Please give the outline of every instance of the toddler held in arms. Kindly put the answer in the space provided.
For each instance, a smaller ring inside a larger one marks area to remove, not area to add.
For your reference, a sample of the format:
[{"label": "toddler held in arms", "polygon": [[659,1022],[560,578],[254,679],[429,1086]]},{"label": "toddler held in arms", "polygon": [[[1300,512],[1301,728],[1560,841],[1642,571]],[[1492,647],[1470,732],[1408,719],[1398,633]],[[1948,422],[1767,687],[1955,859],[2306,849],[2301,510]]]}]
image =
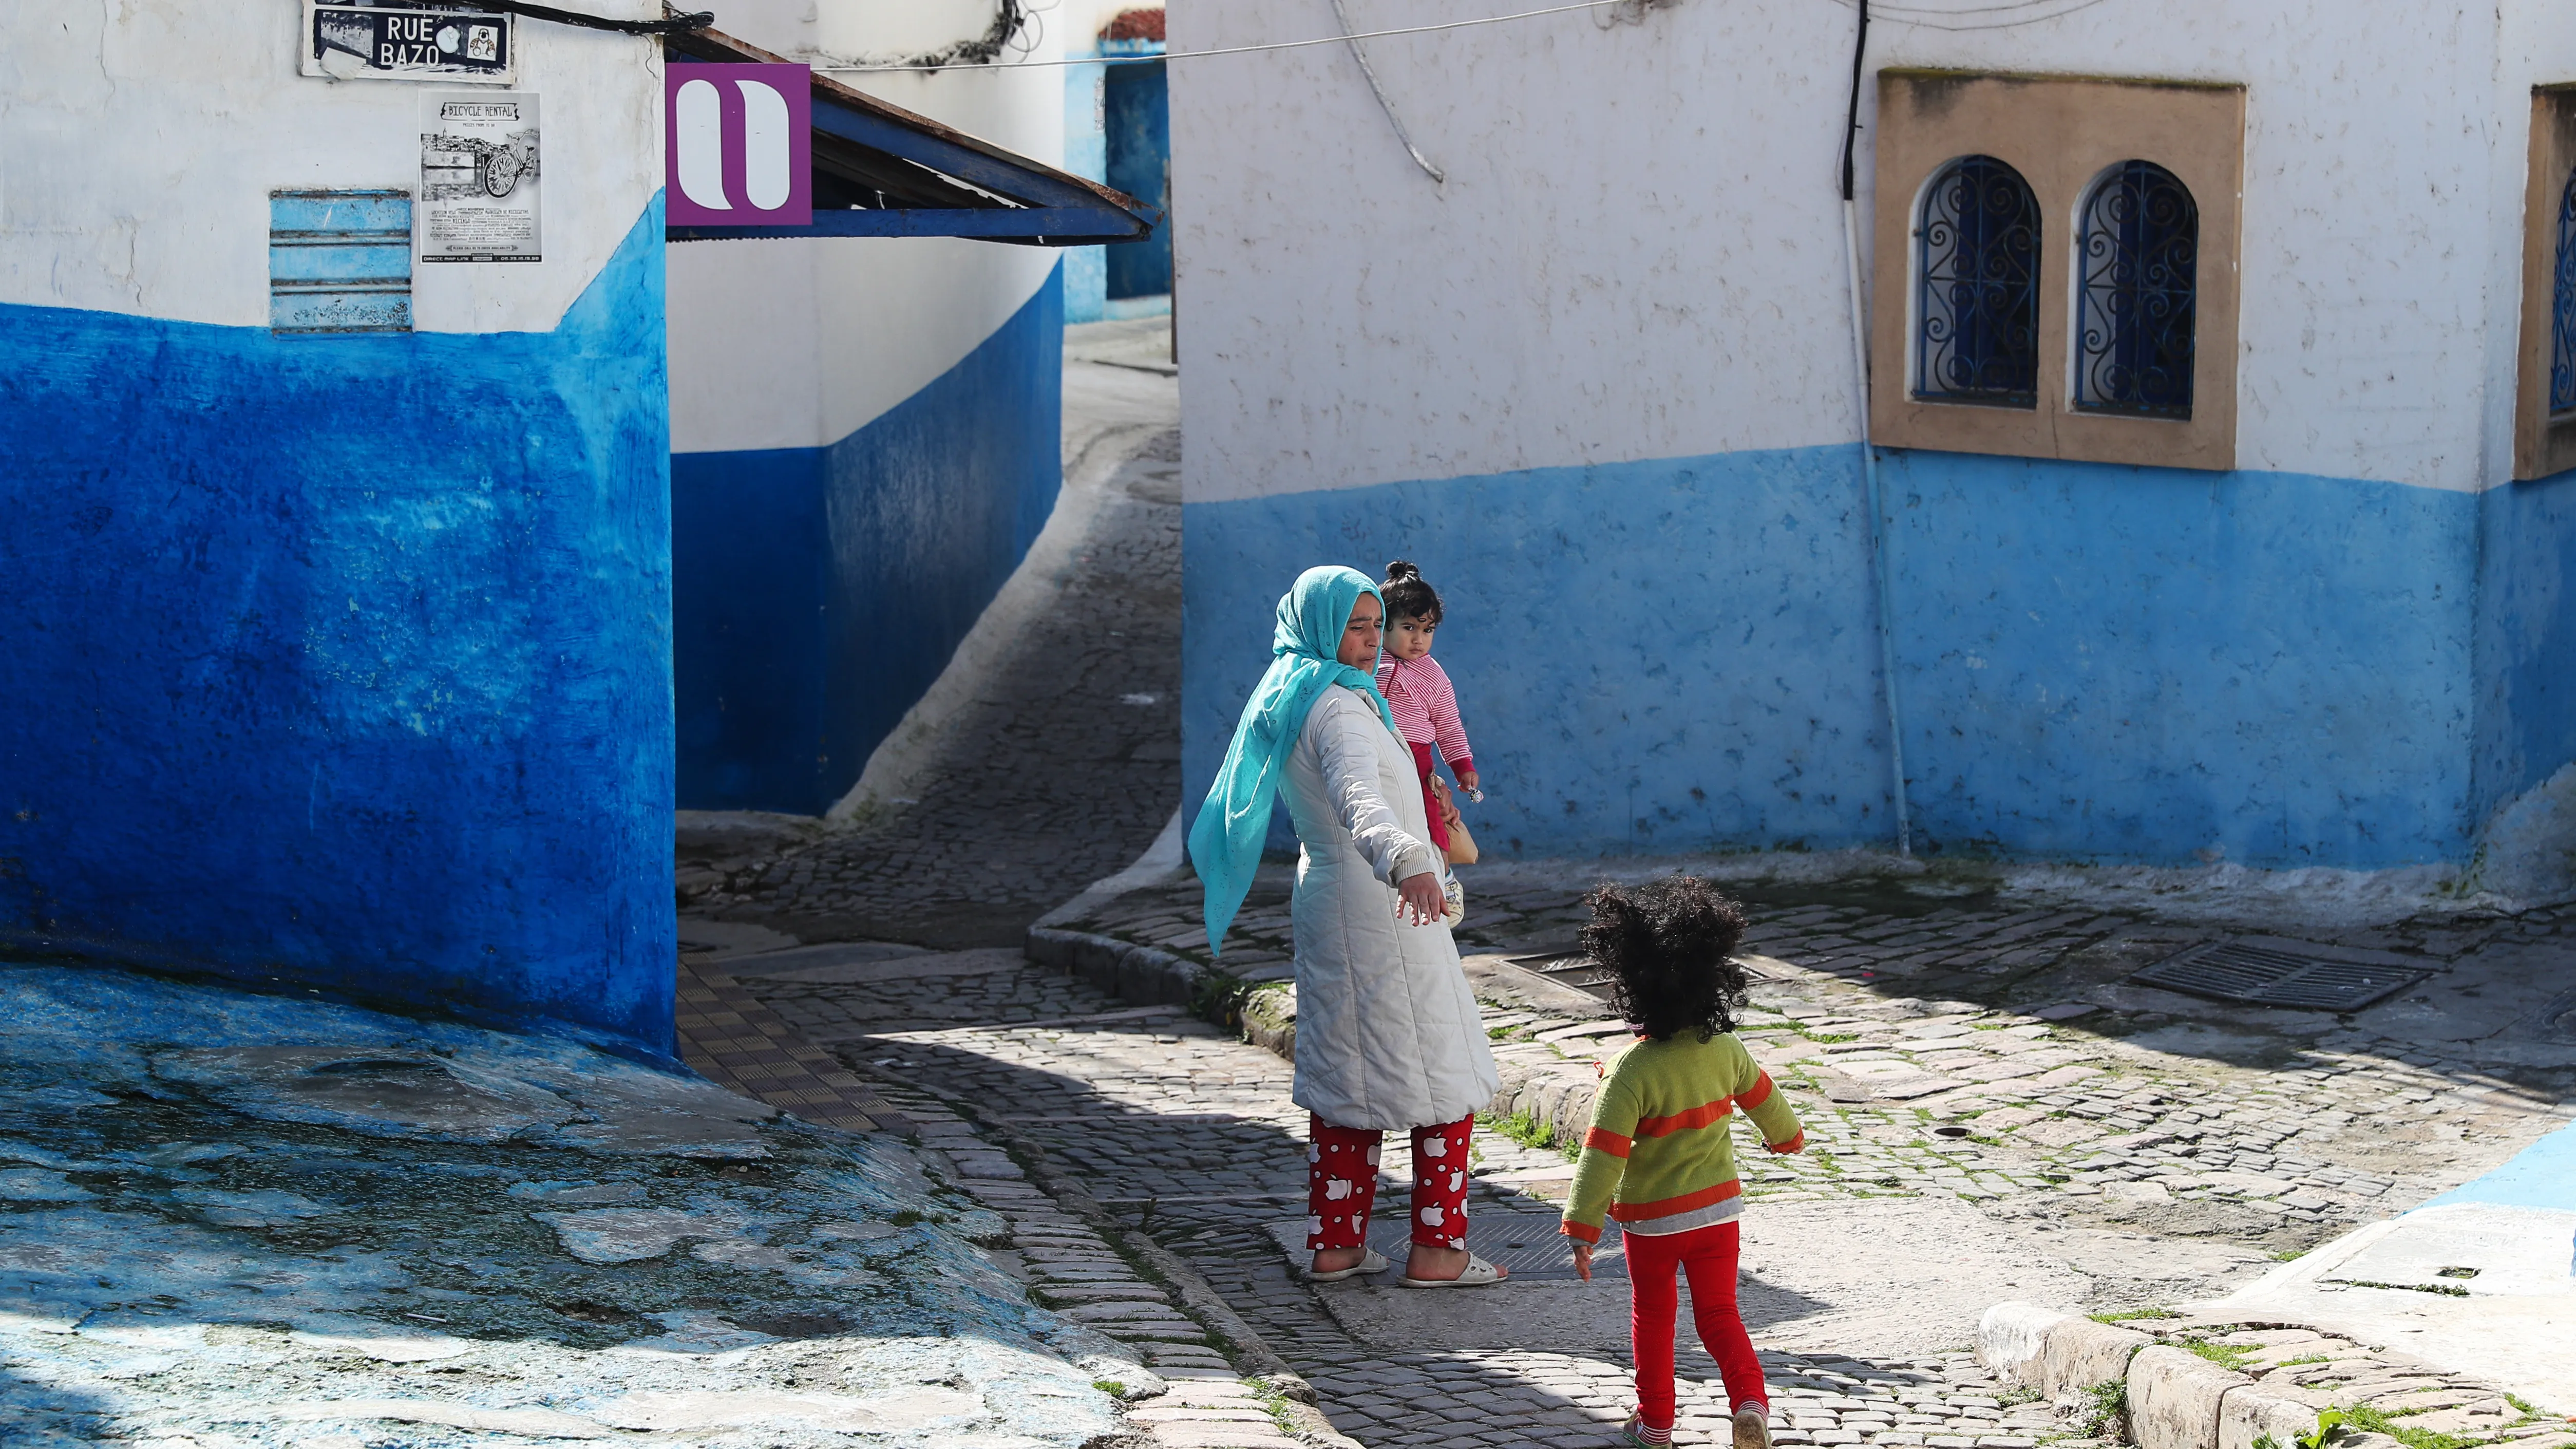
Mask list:
[{"label": "toddler held in arms", "polygon": [[1397,727],[1412,752],[1421,781],[1432,844],[1447,855],[1453,848],[1436,774],[1435,749],[1470,796],[1481,800],[1477,775],[1450,680],[1429,652],[1443,613],[1441,599],[1410,562],[1399,560],[1389,563],[1382,591],[1388,617],[1383,656],[1376,673],[1380,694],[1387,700]]},{"label": "toddler held in arms", "polygon": [[1803,1132],[1789,1105],[1733,1033],[1733,1009],[1745,1002],[1747,975],[1731,958],[1745,928],[1741,912],[1703,879],[1679,874],[1630,888],[1604,884],[1589,897],[1593,918],[1580,935],[1583,948],[1612,976],[1613,1005],[1641,1035],[1607,1066],[1560,1231],[1574,1241],[1575,1266],[1587,1282],[1605,1211],[1620,1223],[1632,1294],[1632,1333],[1638,1406],[1622,1430],[1627,1443],[1670,1445],[1675,1417],[1676,1273],[1688,1273],[1698,1334],[1720,1369],[1733,1415],[1733,1449],[1770,1449],[1767,1387],[1736,1305],[1741,1187],[1730,1141],[1730,1117],[1741,1107],[1775,1154],[1801,1151]]}]

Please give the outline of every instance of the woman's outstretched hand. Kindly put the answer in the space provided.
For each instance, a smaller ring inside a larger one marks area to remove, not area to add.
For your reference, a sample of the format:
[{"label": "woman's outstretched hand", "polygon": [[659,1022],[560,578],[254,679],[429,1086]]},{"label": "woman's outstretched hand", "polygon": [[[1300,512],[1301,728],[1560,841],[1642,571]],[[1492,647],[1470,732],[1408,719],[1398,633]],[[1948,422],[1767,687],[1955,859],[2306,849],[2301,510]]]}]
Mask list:
[{"label": "woman's outstretched hand", "polygon": [[1400,881],[1397,887],[1404,909],[1412,924],[1419,925],[1443,918],[1448,910],[1437,873],[1425,871]]}]

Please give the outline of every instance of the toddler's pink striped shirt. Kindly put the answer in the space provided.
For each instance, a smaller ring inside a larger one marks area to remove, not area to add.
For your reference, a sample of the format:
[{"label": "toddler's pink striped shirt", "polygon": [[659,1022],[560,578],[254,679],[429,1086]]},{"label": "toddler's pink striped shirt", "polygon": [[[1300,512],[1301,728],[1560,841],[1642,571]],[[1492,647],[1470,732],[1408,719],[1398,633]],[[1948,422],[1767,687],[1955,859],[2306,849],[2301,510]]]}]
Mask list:
[{"label": "toddler's pink striped shirt", "polygon": [[1428,656],[1405,662],[1388,653],[1381,661],[1376,678],[1399,730],[1408,743],[1418,745],[1436,744],[1454,773],[1474,773],[1474,766],[1451,682],[1434,658]]}]

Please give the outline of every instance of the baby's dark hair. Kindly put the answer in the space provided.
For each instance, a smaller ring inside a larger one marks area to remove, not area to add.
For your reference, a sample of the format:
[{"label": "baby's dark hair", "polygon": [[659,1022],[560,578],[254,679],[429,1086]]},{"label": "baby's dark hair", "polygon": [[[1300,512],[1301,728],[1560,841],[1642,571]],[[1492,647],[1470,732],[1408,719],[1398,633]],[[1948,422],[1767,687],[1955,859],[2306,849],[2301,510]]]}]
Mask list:
[{"label": "baby's dark hair", "polygon": [[1418,569],[1408,561],[1396,560],[1389,563],[1381,593],[1390,625],[1399,617],[1411,617],[1436,626],[1442,618],[1442,604],[1438,593],[1423,580]]},{"label": "baby's dark hair", "polygon": [[1731,958],[1746,925],[1740,909],[1702,878],[1673,874],[1629,889],[1605,882],[1586,898],[1593,920],[1581,931],[1581,947],[1612,976],[1612,1006],[1646,1035],[1663,1041],[1684,1030],[1696,1030],[1702,1041],[1735,1028],[1734,1008],[1746,1004],[1746,969]]}]

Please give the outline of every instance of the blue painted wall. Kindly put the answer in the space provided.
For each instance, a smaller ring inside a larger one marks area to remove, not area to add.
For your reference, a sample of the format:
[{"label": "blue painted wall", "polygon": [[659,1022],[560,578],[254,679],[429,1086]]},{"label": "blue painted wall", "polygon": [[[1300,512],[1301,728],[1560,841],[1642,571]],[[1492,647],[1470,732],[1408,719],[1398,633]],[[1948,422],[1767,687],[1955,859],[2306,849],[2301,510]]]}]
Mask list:
[{"label": "blue painted wall", "polygon": [[0,307],[0,620],[10,701],[0,712],[0,942],[289,980],[502,1019],[557,1018],[664,1051],[671,1041],[674,951],[662,213],[657,199],[557,328],[545,333],[299,337],[76,310]]},{"label": "blue painted wall", "polygon": [[[1108,66],[1105,101],[1107,184],[1168,214],[1171,145],[1166,63],[1155,62]],[[1106,296],[1113,299],[1168,295],[1172,290],[1173,260],[1168,220],[1145,240],[1106,248]]]},{"label": "blue painted wall", "polygon": [[1582,854],[1841,844],[1878,835],[1889,799],[1866,568],[1865,522],[1852,450],[1816,448],[1337,490],[1185,507],[1184,769],[1188,799],[1203,795],[1248,692],[1268,662],[1274,603],[1299,570],[1320,562],[1345,562],[1377,575],[1390,557],[1412,559],[1445,598],[1437,655],[1453,678],[1488,800],[1473,817],[1480,844],[1497,853]]},{"label": "blue painted wall", "polygon": [[680,807],[823,813],[855,783],[869,754],[927,689],[1043,527],[1061,483],[1063,305],[1060,268],[1014,316],[947,374],[829,448],[677,454],[671,460]]},{"label": "blue painted wall", "polygon": [[2563,473],[2551,479],[2510,484],[2479,495],[2481,541],[2477,649],[2481,689],[2477,805],[2481,818],[2576,759],[2576,473]]},{"label": "blue painted wall", "polygon": [[[2189,865],[2211,852],[2245,865],[2370,867],[2467,859],[2493,789],[2472,781],[2473,759],[2513,752],[2525,784],[2576,756],[2561,675],[2576,616],[2561,564],[2576,553],[2576,495],[2545,489],[2503,498],[2287,474],[2220,474],[1884,451],[1908,759],[1919,844],[1934,850]],[[1880,844],[1890,840],[1885,745],[1857,452],[1845,446],[1559,469],[1191,505],[1186,510],[1185,768],[1191,791],[1204,791],[1245,694],[1266,661],[1270,611],[1287,580],[1312,563],[1415,559],[1450,602],[1439,654],[1455,679],[1490,797],[1476,818],[1480,840],[1505,853],[1576,855]],[[2513,639],[2509,709],[2482,727],[2476,654],[2484,637]],[[2483,530],[2516,533],[2515,594],[2478,593]]]},{"label": "blue painted wall", "polygon": [[1891,451],[1882,473],[1894,515],[1898,649],[1914,807],[1922,830],[1943,844],[2056,857],[2188,864],[2203,849],[2247,865],[2371,867],[2465,859],[2476,824],[2467,781],[2476,704],[2469,682],[2477,499],[2456,492],[2280,473],[2210,473]]}]

